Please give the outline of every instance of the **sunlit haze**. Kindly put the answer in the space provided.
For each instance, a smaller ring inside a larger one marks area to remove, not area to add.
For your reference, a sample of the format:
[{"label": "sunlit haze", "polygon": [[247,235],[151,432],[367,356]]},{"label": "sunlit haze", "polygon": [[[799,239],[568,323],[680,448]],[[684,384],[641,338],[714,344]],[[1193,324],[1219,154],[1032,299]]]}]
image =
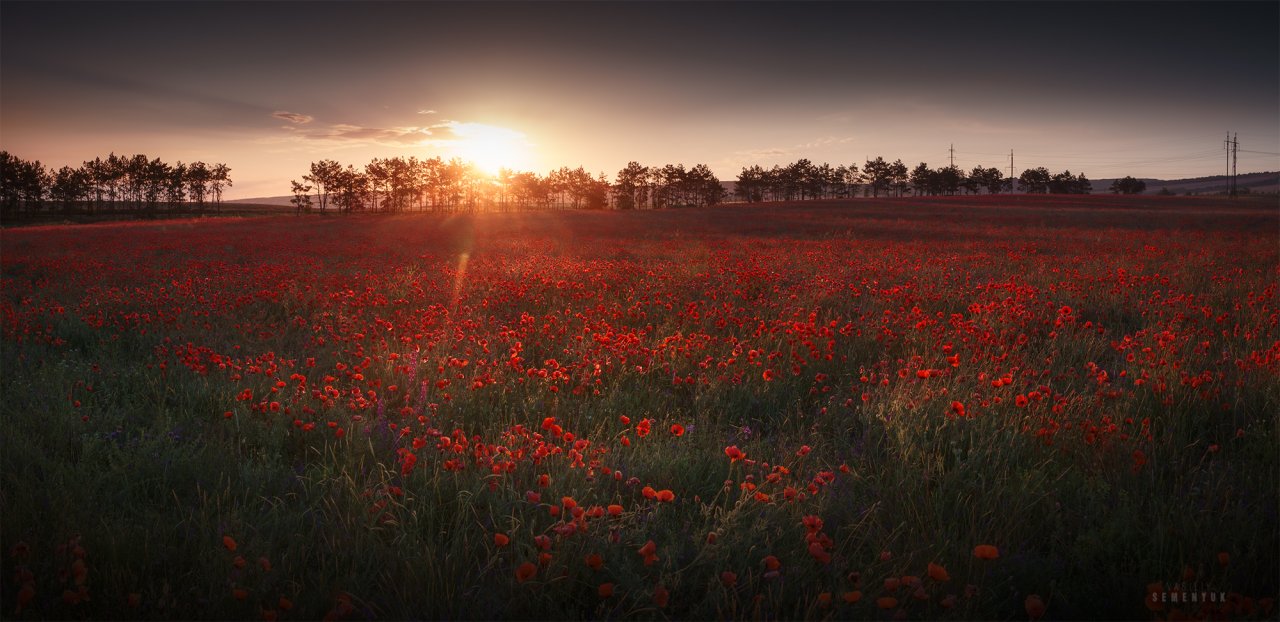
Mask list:
[{"label": "sunlit haze", "polygon": [[1034,167],[1083,172],[1095,179],[1128,175],[1168,179],[1223,174],[1227,131],[1239,135],[1239,172],[1280,170],[1280,65],[1277,3],[697,3],[455,3],[5,2],[0,9],[0,149],[56,167],[114,153],[142,153],[172,161],[226,162],[236,182],[227,199],[284,195],[312,161],[327,158],[361,166],[376,157],[463,158],[489,174],[505,168],[543,173],[564,165],[613,176],[632,159],[647,165],[706,163],[722,179],[731,181],[744,166],[782,164],[802,158],[839,165],[881,156],[914,164],[1001,167]]}]

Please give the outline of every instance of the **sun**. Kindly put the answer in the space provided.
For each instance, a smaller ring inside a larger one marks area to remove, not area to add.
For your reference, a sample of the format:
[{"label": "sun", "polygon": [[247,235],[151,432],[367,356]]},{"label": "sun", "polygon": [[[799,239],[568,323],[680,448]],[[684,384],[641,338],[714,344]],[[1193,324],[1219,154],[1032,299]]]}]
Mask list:
[{"label": "sun", "polygon": [[470,162],[479,170],[490,175],[496,175],[502,167],[511,170],[528,170],[532,167],[533,161],[530,145],[524,133],[512,129],[478,123],[468,122],[455,124],[450,128],[455,139],[449,150],[451,157],[457,157]]}]

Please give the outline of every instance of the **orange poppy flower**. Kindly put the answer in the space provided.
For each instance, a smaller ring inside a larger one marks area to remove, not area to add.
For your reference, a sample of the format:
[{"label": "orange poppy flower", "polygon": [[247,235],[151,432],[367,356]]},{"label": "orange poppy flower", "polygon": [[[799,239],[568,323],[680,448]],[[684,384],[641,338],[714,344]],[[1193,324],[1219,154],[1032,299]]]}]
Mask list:
[{"label": "orange poppy flower", "polygon": [[584,563],[593,570],[599,570],[603,564],[603,557],[596,553],[592,553],[585,556]]},{"label": "orange poppy flower", "polygon": [[927,575],[933,580],[939,582],[948,582],[950,579],[948,572],[943,566],[930,562],[927,567]]},{"label": "orange poppy flower", "polygon": [[656,493],[656,497],[657,501],[662,502],[672,502],[675,497],[674,493],[670,490],[664,489]]},{"label": "orange poppy flower", "polygon": [[898,606],[898,601],[896,598],[887,596],[878,598],[876,602],[878,608],[887,610]]},{"label": "orange poppy flower", "polygon": [[237,548],[237,543],[234,539],[229,536],[223,536],[222,541],[223,544],[226,549],[234,552]]},{"label": "orange poppy flower", "polygon": [[34,599],[36,593],[34,586],[31,582],[28,582],[23,584],[17,595],[17,606],[14,614],[21,613],[22,609]]},{"label": "orange poppy flower", "polygon": [[1024,606],[1027,613],[1031,620],[1036,620],[1042,617],[1047,607],[1039,595],[1028,595],[1024,602]]},{"label": "orange poppy flower", "polygon": [[685,432],[685,427],[679,424],[672,424],[670,431],[673,435],[678,436],[682,436]]},{"label": "orange poppy flower", "polygon": [[258,559],[258,564],[264,572],[270,572],[272,568],[271,562],[267,557],[263,556]]},{"label": "orange poppy flower", "polygon": [[243,601],[247,599],[248,593],[246,589],[240,588],[236,588],[232,590],[232,595],[236,600]]},{"label": "orange poppy flower", "polygon": [[893,592],[898,590],[901,584],[900,579],[894,577],[884,579],[883,588],[885,592]]},{"label": "orange poppy flower", "polygon": [[732,588],[736,584],[737,578],[736,573],[726,570],[721,573],[720,576],[721,583],[727,588]]},{"label": "orange poppy flower", "polygon": [[510,537],[505,534],[501,533],[494,533],[494,539],[495,545],[499,547],[503,547],[508,545],[510,541]]},{"label": "orange poppy flower", "polygon": [[232,564],[236,569],[242,569],[246,566],[246,561],[243,556],[238,555],[233,559]]},{"label": "orange poppy flower", "polygon": [[726,456],[730,458],[732,462],[736,462],[745,458],[745,453],[743,452],[736,446],[732,446],[726,447],[724,451]]},{"label": "orange poppy flower", "polygon": [[973,551],[974,556],[980,559],[988,560],[997,559],[999,556],[999,552],[996,546],[990,545],[976,545]]},{"label": "orange poppy flower", "polygon": [[515,573],[516,580],[521,584],[537,575],[537,566],[530,562],[525,562],[516,568]]},{"label": "orange poppy flower", "polygon": [[291,600],[286,597],[281,596],[278,601],[278,608],[284,611],[288,611],[293,608],[293,604]]},{"label": "orange poppy flower", "polygon": [[829,592],[823,592],[818,594],[818,603],[823,607],[829,607],[831,603],[832,598],[832,594]]},{"label": "orange poppy flower", "polygon": [[656,554],[656,545],[653,540],[649,540],[640,548],[638,552],[643,558],[643,562],[646,567],[659,560],[659,558]]},{"label": "orange poppy flower", "polygon": [[598,594],[601,599],[605,599],[611,597],[614,591],[614,583],[603,583],[598,586]]},{"label": "orange poppy flower", "polygon": [[667,606],[669,599],[669,592],[664,586],[659,585],[654,588],[652,598],[653,602],[660,608],[664,608]]},{"label": "orange poppy flower", "polygon": [[623,506],[616,504],[612,504],[607,507],[608,513],[612,516],[620,516],[623,512]]},{"label": "orange poppy flower", "polygon": [[715,544],[717,540],[718,536],[716,532],[708,532],[706,540],[707,544]]},{"label": "orange poppy flower", "polygon": [[771,571],[780,569],[780,560],[776,556],[772,555],[768,555],[762,560],[767,570]]},{"label": "orange poppy flower", "polygon": [[861,592],[857,590],[849,591],[843,594],[843,599],[846,603],[851,604],[856,603],[861,600],[862,596]]}]

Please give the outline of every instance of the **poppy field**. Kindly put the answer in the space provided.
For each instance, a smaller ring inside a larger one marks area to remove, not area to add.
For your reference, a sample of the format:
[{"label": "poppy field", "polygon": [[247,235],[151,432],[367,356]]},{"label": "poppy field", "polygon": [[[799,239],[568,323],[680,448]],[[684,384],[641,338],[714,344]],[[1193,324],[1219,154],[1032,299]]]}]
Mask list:
[{"label": "poppy field", "polygon": [[894,619],[1276,619],[1280,576],[1280,466],[1276,422],[1280,404],[1280,216],[1273,201],[1111,196],[984,196],[811,202],[661,211],[252,218],[32,227],[0,230],[0,615],[7,619]]}]

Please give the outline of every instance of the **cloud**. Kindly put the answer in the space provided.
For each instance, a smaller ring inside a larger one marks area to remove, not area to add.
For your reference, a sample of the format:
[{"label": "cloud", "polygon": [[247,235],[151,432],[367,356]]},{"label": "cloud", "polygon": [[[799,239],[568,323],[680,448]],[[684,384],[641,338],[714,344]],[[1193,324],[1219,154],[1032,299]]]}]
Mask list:
[{"label": "cloud", "polygon": [[276,111],[272,113],[273,117],[285,120],[295,124],[307,124],[315,119],[311,116],[299,113],[284,111]]},{"label": "cloud", "polygon": [[422,109],[417,112],[417,114],[424,115],[437,114],[437,111],[433,109]]},{"label": "cloud", "polygon": [[422,144],[432,133],[428,127],[393,127],[385,128],[361,126],[349,124],[330,124],[309,129],[299,134],[308,139],[341,142],[359,142],[398,146]]},{"label": "cloud", "polygon": [[733,152],[733,161],[739,161],[745,159],[765,159],[776,158],[795,154],[799,157],[815,157],[806,153],[826,147],[845,144],[854,141],[853,137],[824,136],[807,142],[784,147],[772,147],[752,149]]}]

